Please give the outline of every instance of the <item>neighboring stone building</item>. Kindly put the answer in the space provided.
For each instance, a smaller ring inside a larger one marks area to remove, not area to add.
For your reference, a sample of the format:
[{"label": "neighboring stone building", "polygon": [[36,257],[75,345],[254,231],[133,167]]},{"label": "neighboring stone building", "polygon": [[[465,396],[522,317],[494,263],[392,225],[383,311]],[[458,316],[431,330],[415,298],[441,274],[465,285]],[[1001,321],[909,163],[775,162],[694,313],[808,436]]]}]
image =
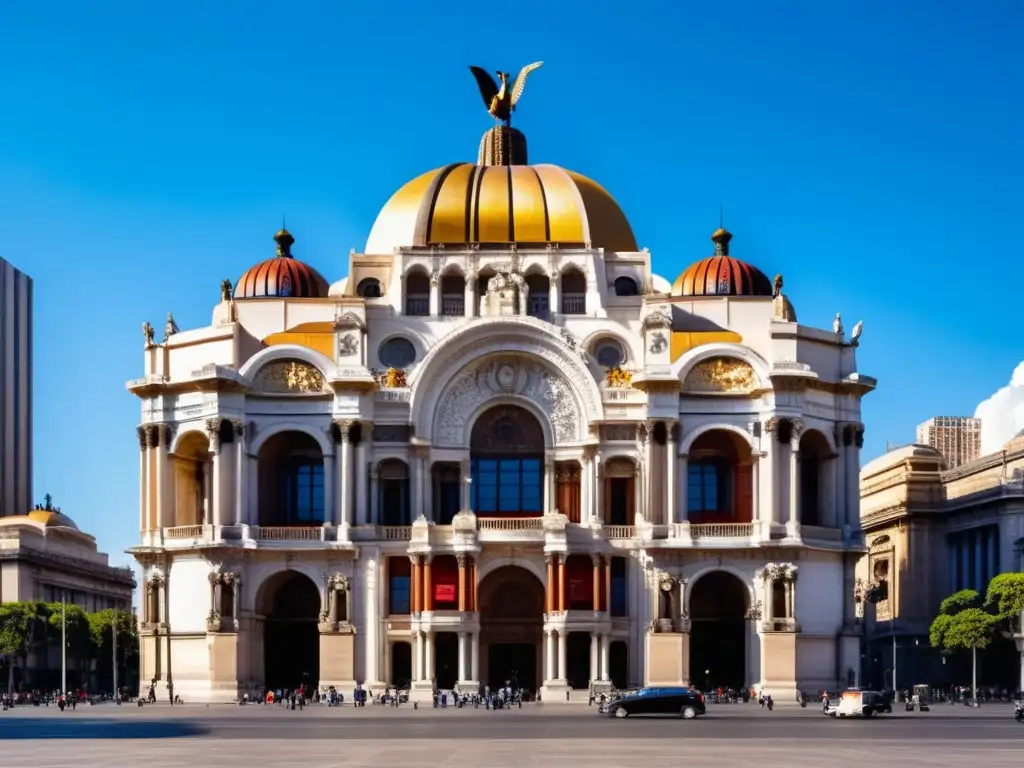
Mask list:
[{"label": "neighboring stone building", "polygon": [[866,464],[861,471],[861,521],[870,553],[857,567],[859,594],[873,596],[878,602],[864,605],[868,639],[867,661],[876,679],[880,670],[891,670],[894,638],[896,643],[898,681],[901,685],[942,680],[949,677],[938,654],[929,648],[928,629],[942,599],[958,589],[970,588],[984,593],[990,579],[999,572],[1024,570],[1024,435],[1007,444],[1002,452],[987,455],[946,472],[943,454],[933,447],[919,445],[904,446]]},{"label": "neighboring stone building", "polygon": [[500,127],[486,134],[480,164],[450,164],[404,184],[380,212],[364,250],[331,268],[349,275],[331,284],[292,254],[293,235],[277,232],[277,255],[250,268],[233,288],[226,283],[209,326],[180,332],[169,318],[162,341],[145,325],[143,375],[127,385],[140,399],[140,545],[132,551],[145,572],[141,679],[157,678],[191,701],[227,700],[262,685],[409,685],[418,698],[439,687],[518,682],[560,697],[566,689],[634,684],[766,685],[779,697],[848,681],[859,663],[860,643],[853,605],[854,564],[863,552],[858,527],[857,471],[863,435],[859,400],[876,385],[855,367],[858,333],[799,325],[781,282],[729,254],[731,234],[713,233],[714,253],[697,260],[671,284],[653,271],[651,254],[639,248],[624,212],[599,184],[554,165],[516,165],[498,149],[512,145],[525,163],[525,138]]}]

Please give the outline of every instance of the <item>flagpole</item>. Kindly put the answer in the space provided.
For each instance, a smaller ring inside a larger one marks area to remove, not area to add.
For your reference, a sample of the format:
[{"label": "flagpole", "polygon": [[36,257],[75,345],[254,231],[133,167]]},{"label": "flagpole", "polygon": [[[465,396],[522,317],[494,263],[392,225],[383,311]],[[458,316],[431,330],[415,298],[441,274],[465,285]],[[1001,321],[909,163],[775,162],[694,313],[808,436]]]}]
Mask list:
[{"label": "flagpole", "polygon": [[66,636],[66,616],[65,605],[66,595],[62,593],[61,616],[61,678],[62,684],[61,689],[62,695],[66,695],[67,691],[67,684],[66,651],[67,647]]},{"label": "flagpole", "polygon": [[117,653],[117,610],[115,607],[112,611],[113,618],[112,623],[112,647],[113,693],[116,704],[120,704],[118,689],[118,676]]}]

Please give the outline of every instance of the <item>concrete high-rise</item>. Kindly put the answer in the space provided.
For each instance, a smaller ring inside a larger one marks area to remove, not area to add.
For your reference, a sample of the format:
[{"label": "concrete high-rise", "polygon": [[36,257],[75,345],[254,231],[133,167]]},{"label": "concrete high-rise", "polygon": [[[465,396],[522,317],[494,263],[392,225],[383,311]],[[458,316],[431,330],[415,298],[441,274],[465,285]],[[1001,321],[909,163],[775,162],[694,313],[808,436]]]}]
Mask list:
[{"label": "concrete high-rise", "polygon": [[981,419],[972,417],[956,417],[940,416],[929,419],[917,426],[916,443],[936,448],[945,457],[947,469],[952,469],[978,458],[981,453]]},{"label": "concrete high-rise", "polygon": [[33,333],[33,288],[31,279],[0,257],[0,517],[26,514],[32,507],[33,452],[32,445]]}]

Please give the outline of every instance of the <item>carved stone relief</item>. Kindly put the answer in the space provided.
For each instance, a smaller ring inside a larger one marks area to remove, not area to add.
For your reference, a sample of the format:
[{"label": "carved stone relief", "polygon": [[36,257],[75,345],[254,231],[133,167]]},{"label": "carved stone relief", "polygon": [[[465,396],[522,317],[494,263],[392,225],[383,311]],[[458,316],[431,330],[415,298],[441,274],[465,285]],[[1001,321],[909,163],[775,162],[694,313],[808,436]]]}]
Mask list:
[{"label": "carved stone relief", "polygon": [[472,365],[456,376],[443,393],[435,415],[434,445],[455,447],[464,445],[467,438],[467,422],[474,412],[488,400],[496,396],[514,394],[530,399],[546,415],[551,424],[556,444],[577,440],[582,418],[573,392],[563,378],[551,372],[547,367],[521,357],[507,356],[486,361],[477,366]]},{"label": "carved stone relief", "polygon": [[760,384],[752,367],[746,362],[734,358],[714,357],[700,362],[691,369],[684,382],[684,391],[698,393],[747,394],[757,389]]},{"label": "carved stone relief", "polygon": [[258,390],[269,393],[298,394],[319,393],[323,391],[325,383],[322,373],[314,366],[306,362],[295,360],[286,360],[269,363],[261,368],[254,377],[254,384]]}]

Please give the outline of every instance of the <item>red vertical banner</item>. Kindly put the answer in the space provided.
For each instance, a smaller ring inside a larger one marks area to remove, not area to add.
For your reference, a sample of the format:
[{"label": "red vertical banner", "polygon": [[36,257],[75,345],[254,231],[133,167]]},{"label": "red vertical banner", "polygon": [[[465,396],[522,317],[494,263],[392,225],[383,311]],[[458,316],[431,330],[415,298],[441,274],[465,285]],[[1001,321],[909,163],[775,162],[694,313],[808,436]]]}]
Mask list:
[{"label": "red vertical banner", "polygon": [[446,604],[456,602],[457,594],[456,585],[451,583],[436,583],[434,591],[434,599],[437,604]]}]

